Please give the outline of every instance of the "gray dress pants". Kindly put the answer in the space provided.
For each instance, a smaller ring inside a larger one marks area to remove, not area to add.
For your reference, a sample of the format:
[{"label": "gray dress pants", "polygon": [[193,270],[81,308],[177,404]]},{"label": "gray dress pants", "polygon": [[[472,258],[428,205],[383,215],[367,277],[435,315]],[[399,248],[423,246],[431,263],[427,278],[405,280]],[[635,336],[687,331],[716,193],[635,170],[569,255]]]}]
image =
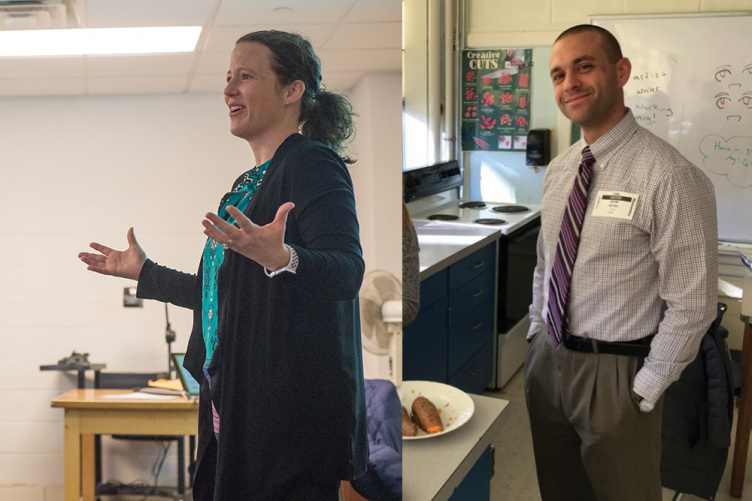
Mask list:
[{"label": "gray dress pants", "polygon": [[575,352],[561,345],[554,347],[545,328],[534,337],[528,349],[525,362],[525,392],[530,420],[539,486],[543,501],[662,501],[660,473],[662,398],[651,413],[641,413],[632,395],[634,377],[644,361],[640,357]]}]

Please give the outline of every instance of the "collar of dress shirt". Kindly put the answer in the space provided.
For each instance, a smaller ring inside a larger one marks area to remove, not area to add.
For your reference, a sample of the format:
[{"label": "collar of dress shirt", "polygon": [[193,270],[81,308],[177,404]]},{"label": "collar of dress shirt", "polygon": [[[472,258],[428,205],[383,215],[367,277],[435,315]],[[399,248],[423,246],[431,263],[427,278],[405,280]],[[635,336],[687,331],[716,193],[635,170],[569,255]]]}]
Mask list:
[{"label": "collar of dress shirt", "polygon": [[[589,146],[596,160],[596,166],[605,170],[609,160],[614,154],[638,129],[638,124],[631,111],[628,107],[627,112],[621,120],[611,129]],[[587,144],[584,139],[581,140],[583,149]]]}]

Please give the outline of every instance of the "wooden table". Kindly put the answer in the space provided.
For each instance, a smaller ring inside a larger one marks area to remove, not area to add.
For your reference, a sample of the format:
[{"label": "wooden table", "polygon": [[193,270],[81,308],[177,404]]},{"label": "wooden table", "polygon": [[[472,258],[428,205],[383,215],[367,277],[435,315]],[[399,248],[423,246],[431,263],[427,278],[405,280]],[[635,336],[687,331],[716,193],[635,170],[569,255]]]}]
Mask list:
[{"label": "wooden table", "polygon": [[85,501],[93,501],[95,496],[94,434],[171,435],[195,435],[198,430],[198,403],[179,397],[163,400],[113,399],[105,396],[132,393],[130,390],[74,389],[52,400],[52,407],[64,408],[64,501],[78,501],[81,495]]},{"label": "wooden table", "polygon": [[745,325],[742,352],[743,377],[738,409],[737,426],[732,466],[730,492],[731,496],[735,498],[741,498],[743,489],[750,435],[750,427],[752,423],[752,324],[749,323],[752,319],[747,319]]}]

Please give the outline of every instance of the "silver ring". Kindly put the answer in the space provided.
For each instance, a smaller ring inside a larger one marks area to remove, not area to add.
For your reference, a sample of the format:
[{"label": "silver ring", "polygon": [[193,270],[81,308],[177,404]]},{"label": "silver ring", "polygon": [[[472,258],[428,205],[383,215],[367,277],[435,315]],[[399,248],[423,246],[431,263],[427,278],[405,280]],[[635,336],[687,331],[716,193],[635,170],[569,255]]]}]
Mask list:
[{"label": "silver ring", "polygon": [[228,241],[227,242],[222,244],[222,245],[225,250],[229,249],[232,244],[232,239],[228,239]]}]

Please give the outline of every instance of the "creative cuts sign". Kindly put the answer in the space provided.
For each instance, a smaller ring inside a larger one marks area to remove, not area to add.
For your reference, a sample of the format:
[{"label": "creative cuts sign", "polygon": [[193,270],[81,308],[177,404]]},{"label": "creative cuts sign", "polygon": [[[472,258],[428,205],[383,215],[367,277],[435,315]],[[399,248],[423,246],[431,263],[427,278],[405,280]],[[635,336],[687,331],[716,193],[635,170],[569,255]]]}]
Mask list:
[{"label": "creative cuts sign", "polygon": [[461,120],[462,149],[466,151],[478,151],[525,150],[530,120],[530,93],[531,83],[532,49],[483,49],[483,50],[462,50]]}]

